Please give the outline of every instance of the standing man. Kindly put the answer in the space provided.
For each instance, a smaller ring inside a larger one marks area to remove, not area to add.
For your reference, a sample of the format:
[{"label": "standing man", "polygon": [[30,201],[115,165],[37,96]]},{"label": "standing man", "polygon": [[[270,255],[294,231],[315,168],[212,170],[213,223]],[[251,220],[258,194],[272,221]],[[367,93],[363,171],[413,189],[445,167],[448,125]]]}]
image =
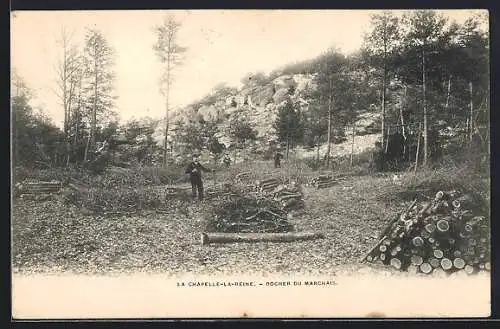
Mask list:
[{"label": "standing man", "polygon": [[274,157],[274,167],[277,168],[281,168],[281,160],[283,157],[283,153],[282,155],[279,149],[278,149]]},{"label": "standing man", "polygon": [[192,187],[192,193],[193,201],[196,197],[198,192],[198,198],[201,202],[203,199],[203,184],[202,180],[201,171],[210,172],[215,172],[215,170],[212,170],[205,167],[199,162],[199,154],[193,154],[193,160],[188,166],[185,173],[190,175],[190,180]]}]

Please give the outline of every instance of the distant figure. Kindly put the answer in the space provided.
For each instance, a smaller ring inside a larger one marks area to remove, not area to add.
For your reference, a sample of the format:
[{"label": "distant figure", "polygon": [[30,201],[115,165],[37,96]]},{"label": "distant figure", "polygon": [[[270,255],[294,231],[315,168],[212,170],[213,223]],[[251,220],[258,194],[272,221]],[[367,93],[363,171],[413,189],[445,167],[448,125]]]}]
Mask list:
[{"label": "distant figure", "polygon": [[199,154],[193,155],[193,160],[188,166],[185,173],[190,175],[190,180],[192,187],[192,197],[195,201],[198,191],[198,198],[201,202],[203,199],[203,184],[202,180],[201,171],[210,172],[215,172],[215,170],[212,170],[205,167],[199,162]]},{"label": "distant figure", "polygon": [[274,164],[275,168],[281,168],[281,159],[284,157],[282,153],[278,150],[277,150],[275,155],[274,158]]},{"label": "distant figure", "polygon": [[227,154],[224,155],[223,162],[226,167],[229,167],[231,163],[231,158],[230,160],[229,154],[225,153]]}]

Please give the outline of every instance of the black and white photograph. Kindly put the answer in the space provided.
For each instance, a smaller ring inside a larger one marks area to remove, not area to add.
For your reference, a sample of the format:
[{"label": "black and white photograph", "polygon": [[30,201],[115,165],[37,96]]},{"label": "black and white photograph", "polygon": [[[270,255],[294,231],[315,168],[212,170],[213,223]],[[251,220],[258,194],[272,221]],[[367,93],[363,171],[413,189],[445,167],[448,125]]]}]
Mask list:
[{"label": "black and white photograph", "polygon": [[491,315],[490,276],[490,40],[488,11],[475,9],[341,10],[123,10],[11,11],[11,254],[13,319],[328,318],[410,318],[487,317]]}]

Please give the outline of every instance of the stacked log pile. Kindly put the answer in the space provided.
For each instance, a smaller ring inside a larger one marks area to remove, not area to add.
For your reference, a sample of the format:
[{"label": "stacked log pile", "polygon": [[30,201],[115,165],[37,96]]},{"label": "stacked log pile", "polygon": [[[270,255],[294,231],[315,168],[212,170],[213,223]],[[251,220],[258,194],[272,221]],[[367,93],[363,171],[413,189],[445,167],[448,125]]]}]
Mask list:
[{"label": "stacked log pile", "polygon": [[399,270],[411,272],[429,274],[462,272],[468,274],[472,274],[484,270],[489,271],[491,266],[490,259],[490,234],[489,217],[483,205],[481,205],[469,195],[454,191],[445,192],[439,191],[431,201],[417,204],[416,200],[404,211],[389,224],[378,243],[374,246],[362,260],[374,263],[389,265]]},{"label": "stacked log pile", "polygon": [[339,182],[345,179],[344,177],[334,177],[327,175],[321,175],[317,177],[316,177],[311,180],[310,185],[319,189],[322,188],[329,188],[333,186]]},{"label": "stacked log pile", "polygon": [[240,196],[241,192],[235,189],[233,185],[229,184],[224,184],[216,186],[212,187],[208,187],[205,191],[205,194],[208,199],[214,199],[231,200]]},{"label": "stacked log pile", "polygon": [[250,179],[251,175],[251,172],[240,172],[242,173],[238,173],[235,177],[235,181],[238,182],[244,182],[242,181],[246,180]]},{"label": "stacked log pile", "polygon": [[270,194],[274,192],[281,184],[280,180],[276,178],[268,178],[270,179],[265,179],[261,181],[256,181],[255,184],[257,191],[263,194]]},{"label": "stacked log pile", "polygon": [[303,198],[303,194],[300,188],[296,183],[292,182],[288,184],[282,184],[278,179],[274,178],[270,178],[265,180],[256,182],[256,188],[259,193],[264,197],[271,198],[277,202],[281,205],[281,209],[286,211],[295,209],[299,209],[303,208],[305,204]]},{"label": "stacked log pile", "polygon": [[34,196],[45,198],[52,194],[59,193],[62,187],[61,181],[32,181],[26,180],[25,182],[19,183],[14,186],[14,195],[21,197],[19,198],[36,197]]}]

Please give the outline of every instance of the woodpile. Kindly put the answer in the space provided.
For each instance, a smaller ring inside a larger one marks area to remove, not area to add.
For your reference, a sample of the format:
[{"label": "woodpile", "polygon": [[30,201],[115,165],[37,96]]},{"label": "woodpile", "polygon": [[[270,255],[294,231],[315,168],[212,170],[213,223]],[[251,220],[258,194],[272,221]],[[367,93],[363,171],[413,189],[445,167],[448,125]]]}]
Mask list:
[{"label": "woodpile", "polygon": [[273,192],[275,190],[281,185],[281,181],[279,179],[275,178],[271,178],[260,181],[256,181],[256,187],[258,191],[265,194],[269,194]]},{"label": "woodpile", "polygon": [[333,186],[339,182],[345,179],[345,177],[335,177],[327,175],[321,175],[317,177],[316,177],[311,180],[310,185],[319,189],[320,188],[329,188]]},{"label": "woodpile", "polygon": [[15,191],[16,195],[31,194],[43,194],[58,193],[62,187],[61,181],[25,181],[15,185]]},{"label": "woodpile", "polygon": [[392,221],[384,231],[378,243],[363,257],[362,261],[388,265],[400,270],[415,273],[429,274],[462,272],[467,274],[471,274],[484,270],[489,271],[491,266],[490,259],[490,234],[489,217],[483,205],[469,195],[454,191],[445,192],[439,191],[432,200],[418,204],[416,200],[405,210]]},{"label": "woodpile", "polygon": [[238,173],[235,177],[235,181],[238,182],[242,182],[243,180],[247,180],[251,178],[251,172],[240,172],[242,173]]},{"label": "woodpile", "polygon": [[205,195],[207,199],[215,199],[230,200],[238,197],[242,194],[235,190],[231,184],[221,184],[223,185],[211,186],[207,187],[205,190]]},{"label": "woodpile", "polygon": [[260,199],[249,197],[239,197],[234,200],[227,201],[223,201],[214,205],[211,212],[210,218],[208,219],[206,228],[208,232],[233,233],[265,233],[288,232],[292,231],[293,227],[288,221],[285,213],[275,201],[267,199]]},{"label": "woodpile", "polygon": [[281,205],[281,209],[286,210],[299,209],[303,208],[305,204],[303,198],[303,194],[300,188],[296,183],[292,182],[289,184],[282,184],[281,181],[276,178],[271,178],[261,181],[257,181],[255,185],[258,193],[260,193],[264,197],[271,198],[277,202]]}]

